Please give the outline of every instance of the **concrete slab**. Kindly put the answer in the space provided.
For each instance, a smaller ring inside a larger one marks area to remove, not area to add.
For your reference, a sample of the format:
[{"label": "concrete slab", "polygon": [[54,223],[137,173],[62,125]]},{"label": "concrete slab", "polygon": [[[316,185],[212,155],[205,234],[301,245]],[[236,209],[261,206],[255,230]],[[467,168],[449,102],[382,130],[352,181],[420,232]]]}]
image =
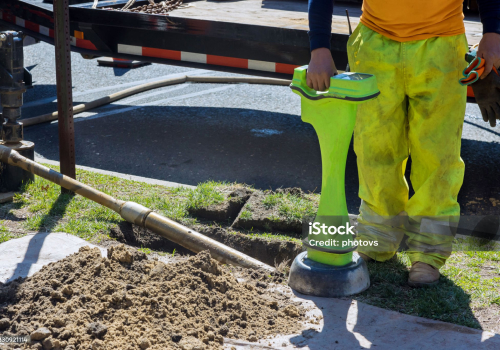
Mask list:
[{"label": "concrete slab", "polygon": [[0,193],[0,203],[12,202],[10,201],[12,201],[15,194],[15,192],[2,192],[4,193]]},{"label": "concrete slab", "polygon": [[[289,349],[318,350],[373,349],[390,350],[394,349],[415,350],[439,350],[500,349],[500,337],[494,333],[403,314],[375,307],[350,299],[332,299],[306,296],[293,292],[289,287],[277,286],[277,290],[305,307],[308,315],[317,320],[319,324],[305,323],[302,333],[276,337],[255,343],[225,338],[225,348],[241,350],[256,349]],[[0,244],[0,282],[10,281],[20,276],[30,276],[47,264],[61,259],[77,251],[81,246],[95,246],[73,235],[55,232],[56,233],[39,233],[8,241]],[[104,257],[107,249],[99,247]]]},{"label": "concrete slab", "polygon": [[307,296],[294,292],[288,288],[282,288],[282,292],[292,297],[294,301],[299,302],[308,310],[306,315],[321,318],[319,325],[308,323],[300,334],[282,336],[254,343],[238,340],[224,339],[227,349],[233,347],[237,350],[260,349],[269,349],[338,350],[350,349],[411,350],[439,350],[500,349],[500,336],[494,333],[403,314],[383,309],[350,299],[333,299]]},{"label": "concrete slab", "polygon": [[[97,247],[84,240],[73,235],[57,232],[50,233],[41,233],[31,234],[17,239],[13,239],[0,244],[0,282],[5,283],[20,277],[25,277],[30,276],[41,269],[45,265],[62,259],[78,251],[80,247],[86,246]],[[98,247],[101,251],[103,256],[107,256],[107,249]]]}]

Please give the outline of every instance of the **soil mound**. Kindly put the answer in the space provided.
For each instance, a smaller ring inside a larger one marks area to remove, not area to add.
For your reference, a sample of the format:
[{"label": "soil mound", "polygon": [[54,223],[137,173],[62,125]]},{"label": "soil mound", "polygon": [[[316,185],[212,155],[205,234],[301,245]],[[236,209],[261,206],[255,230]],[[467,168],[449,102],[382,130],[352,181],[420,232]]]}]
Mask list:
[{"label": "soil mound", "polygon": [[211,258],[208,250],[179,263],[166,265],[162,262],[147,260],[145,254],[118,245],[108,249],[108,258],[102,258],[97,248],[83,247],[76,253],[56,263],[51,263],[29,278],[16,280],[0,287],[0,334],[31,335],[32,343],[28,348],[43,349],[221,349],[224,337],[235,338],[253,341],[278,333],[285,334],[299,330],[304,311],[284,300],[283,295],[275,295],[265,290],[266,284],[259,281],[240,282],[224,267]]}]

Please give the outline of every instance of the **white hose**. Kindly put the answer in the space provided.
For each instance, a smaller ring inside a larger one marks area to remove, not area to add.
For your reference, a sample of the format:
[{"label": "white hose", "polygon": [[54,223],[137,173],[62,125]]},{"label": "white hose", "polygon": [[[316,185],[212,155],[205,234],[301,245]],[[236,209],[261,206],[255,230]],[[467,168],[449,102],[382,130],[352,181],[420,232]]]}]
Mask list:
[{"label": "white hose", "polygon": [[[77,105],[73,107],[73,115],[95,108],[102,106],[127,97],[136,94],[153,89],[187,82],[204,83],[237,83],[260,84],[290,86],[291,80],[270,78],[247,77],[201,76],[183,76],[159,80],[139,85],[111,94],[95,100]],[[51,121],[58,119],[58,112],[51,113],[20,120],[24,126],[29,126]]]}]

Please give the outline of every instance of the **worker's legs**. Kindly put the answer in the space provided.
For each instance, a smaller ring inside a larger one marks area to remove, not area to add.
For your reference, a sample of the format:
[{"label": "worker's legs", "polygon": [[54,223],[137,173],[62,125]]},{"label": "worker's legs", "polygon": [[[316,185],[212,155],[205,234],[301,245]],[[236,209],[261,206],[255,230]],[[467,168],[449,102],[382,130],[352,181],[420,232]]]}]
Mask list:
[{"label": "worker's legs", "polygon": [[[377,249],[362,247],[359,251],[379,261],[384,261],[393,256],[405,232],[408,234],[409,255],[412,262],[421,261],[437,268],[443,265],[451,250],[451,237],[448,222],[456,220],[459,213],[457,195],[462,183],[464,166],[460,156],[460,142],[465,106],[465,89],[457,83],[465,64],[464,57],[467,47],[464,36],[444,37],[404,43],[394,42],[360,24],[350,39],[348,47],[349,62],[353,71],[368,73],[376,75],[381,94],[378,98],[359,106],[354,137],[354,146],[357,157],[360,183],[359,195],[362,200],[358,229],[358,240],[379,241]],[[412,155],[412,184],[416,194],[408,201],[408,188],[403,175],[409,150]]]},{"label": "worker's legs", "polygon": [[378,247],[360,247],[359,251],[379,261],[383,261],[392,257],[397,249],[404,235],[398,215],[403,212],[408,198],[408,186],[404,177],[404,171],[409,152],[407,129],[407,100],[405,92],[401,44],[385,37],[359,24],[349,41],[348,48],[349,61],[352,72],[375,74],[381,94],[375,99],[359,105],[354,134],[354,149],[357,156],[359,179],[359,195],[362,200],[358,222],[358,241],[378,241]]},{"label": "worker's legs", "polygon": [[404,74],[409,102],[408,116],[409,124],[409,143],[412,162],[411,181],[415,193],[406,204],[405,210],[410,219],[407,228],[409,256],[413,263],[419,261],[440,269],[451,252],[452,230],[448,224],[458,221],[460,211],[457,196],[463,181],[464,171],[464,163],[460,157],[461,137],[466,104],[466,87],[461,86],[458,81],[466,64],[464,57],[468,48],[465,35],[434,38],[403,44],[403,55],[405,63],[405,70]]}]

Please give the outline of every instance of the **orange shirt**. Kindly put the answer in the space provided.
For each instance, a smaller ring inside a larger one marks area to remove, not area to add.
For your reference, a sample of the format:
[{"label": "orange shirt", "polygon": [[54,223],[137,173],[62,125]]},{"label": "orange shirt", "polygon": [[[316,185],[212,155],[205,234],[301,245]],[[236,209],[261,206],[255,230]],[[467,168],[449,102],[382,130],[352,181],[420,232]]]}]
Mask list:
[{"label": "orange shirt", "polygon": [[402,42],[416,40],[421,40],[433,37],[458,35],[465,33],[465,28],[463,22],[463,0],[364,0],[362,9],[363,13],[360,20],[367,27],[391,39]]}]

